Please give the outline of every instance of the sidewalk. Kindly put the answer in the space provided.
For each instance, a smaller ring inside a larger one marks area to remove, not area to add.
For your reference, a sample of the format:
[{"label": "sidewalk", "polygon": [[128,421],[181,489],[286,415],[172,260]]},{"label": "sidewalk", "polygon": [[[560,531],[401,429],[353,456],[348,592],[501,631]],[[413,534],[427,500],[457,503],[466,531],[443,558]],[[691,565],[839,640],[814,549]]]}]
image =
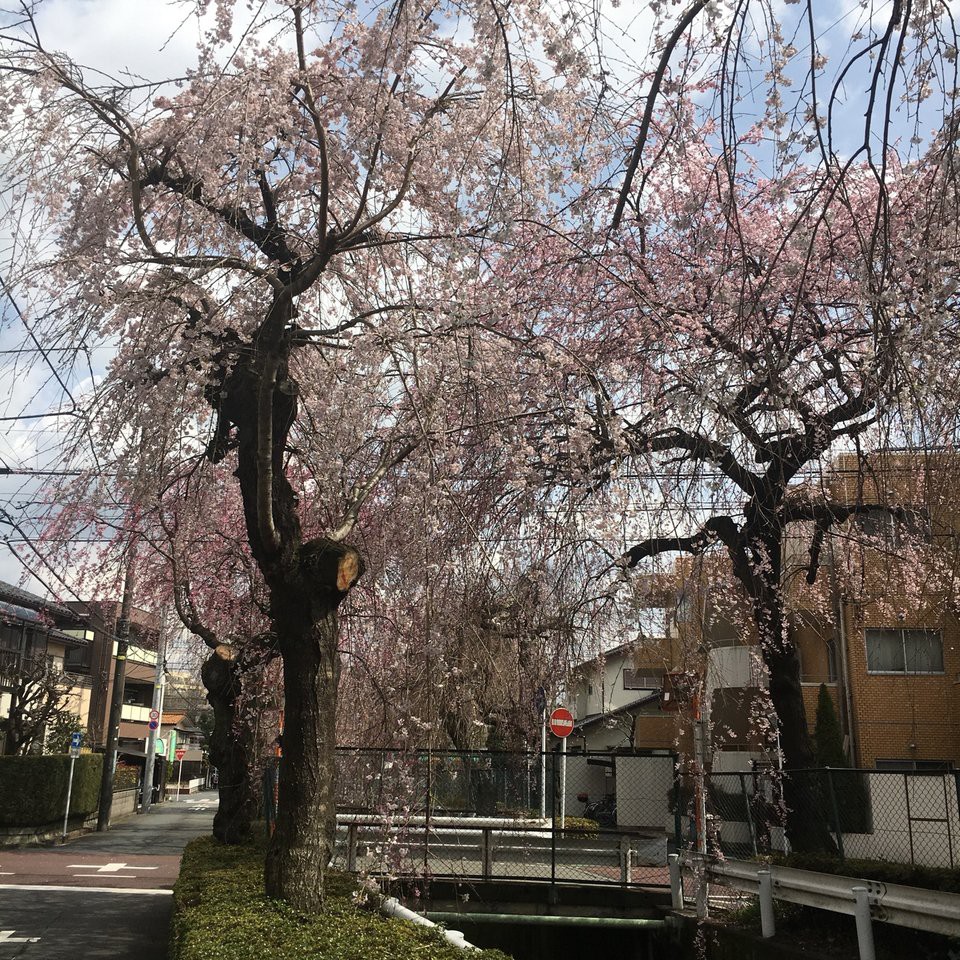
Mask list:
[{"label": "sidewalk", "polygon": [[149,814],[126,818],[105,833],[93,833],[68,841],[64,846],[0,851],[0,960],[74,960],[79,957],[96,960],[166,960],[171,908],[171,893],[183,847],[191,838],[211,832],[217,794],[212,792],[153,807]]}]

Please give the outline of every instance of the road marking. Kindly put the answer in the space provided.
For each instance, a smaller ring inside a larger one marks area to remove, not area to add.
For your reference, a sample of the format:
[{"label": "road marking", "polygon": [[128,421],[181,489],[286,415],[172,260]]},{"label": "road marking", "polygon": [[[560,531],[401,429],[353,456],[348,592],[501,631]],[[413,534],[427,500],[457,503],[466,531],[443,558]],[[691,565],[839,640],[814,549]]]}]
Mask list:
[{"label": "road marking", "polygon": [[[110,875],[117,878],[122,878],[137,879],[137,875],[129,875],[117,873],[114,873]],[[91,876],[90,874],[74,874],[73,877],[78,878],[87,878]]]},{"label": "road marking", "polygon": [[[137,866],[129,865],[124,862],[111,862],[103,865],[92,865],[74,864],[66,865],[71,869],[75,868],[96,870],[97,873],[104,874],[104,873],[117,874],[119,870],[124,869],[155,870],[159,868],[156,866]],[[73,875],[76,876],[86,876],[84,875]]]},{"label": "road marking", "polygon": [[35,943],[40,941],[39,937],[28,938],[22,937],[14,937],[15,930],[0,930],[0,944],[11,943]]},{"label": "road marking", "polygon": [[0,890],[5,891],[13,890],[53,892],[70,892],[116,894],[152,895],[167,896],[172,896],[173,890],[151,888],[145,889],[129,888],[118,888],[96,887],[77,885],[70,886],[54,885],[29,885],[0,883]]}]

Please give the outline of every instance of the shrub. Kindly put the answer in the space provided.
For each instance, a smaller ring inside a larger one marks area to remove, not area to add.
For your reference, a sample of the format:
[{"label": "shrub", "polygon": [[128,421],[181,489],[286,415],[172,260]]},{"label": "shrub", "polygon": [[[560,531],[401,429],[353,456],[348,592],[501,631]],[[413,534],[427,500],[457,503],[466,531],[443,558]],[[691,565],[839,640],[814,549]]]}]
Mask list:
[{"label": "shrub", "polygon": [[[62,820],[67,792],[71,758],[65,755],[0,757],[0,827],[28,827],[45,825]],[[76,759],[71,795],[70,816],[88,816],[98,810],[103,755],[85,754]]]},{"label": "shrub", "polygon": [[133,765],[118,763],[115,769],[114,776],[114,790],[121,790],[135,788],[139,785],[140,779],[140,768]]},{"label": "shrub", "polygon": [[562,824],[562,830],[582,832],[594,832],[598,831],[600,826],[597,821],[589,818],[579,817],[565,817]]},{"label": "shrub", "polygon": [[[330,960],[464,960],[464,952],[445,942],[437,931],[384,917],[359,903],[357,879],[349,875],[329,873],[326,879],[326,904],[323,914],[304,916],[279,901],[269,900],[262,891],[264,840],[242,845],[224,845],[204,836],[186,846],[174,895],[174,914],[171,932],[171,960],[296,960],[321,957]],[[477,960],[510,960],[504,953],[492,950],[470,953]]]},{"label": "shrub", "polygon": [[843,860],[823,854],[810,854],[792,853],[787,856],[779,856],[771,859],[775,864],[843,876],[955,893],[960,893],[960,869],[935,868],[889,862],[848,859]]}]

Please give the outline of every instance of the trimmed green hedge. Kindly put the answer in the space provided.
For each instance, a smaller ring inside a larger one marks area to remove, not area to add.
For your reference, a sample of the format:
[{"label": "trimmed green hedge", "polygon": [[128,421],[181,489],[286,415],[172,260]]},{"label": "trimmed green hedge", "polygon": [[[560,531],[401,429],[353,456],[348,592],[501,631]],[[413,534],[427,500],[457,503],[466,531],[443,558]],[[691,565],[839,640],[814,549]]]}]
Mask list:
[{"label": "trimmed green hedge", "polygon": [[899,884],[960,894],[960,869],[936,868],[871,860],[841,859],[823,854],[810,854],[792,853],[787,856],[778,856],[771,858],[771,862],[784,866],[887,883]]},{"label": "trimmed green hedge", "polygon": [[[67,755],[47,755],[43,756],[0,757],[0,827],[33,827],[62,821],[68,786],[70,759]],[[76,759],[71,796],[70,817],[89,816],[98,809],[103,757],[98,754],[85,754]]]},{"label": "trimmed green hedge", "polygon": [[[353,901],[359,888],[354,876],[332,873],[326,877],[327,902],[323,914],[304,916],[281,902],[268,899],[263,892],[264,842],[226,846],[207,836],[193,841],[186,846],[174,895],[174,912],[171,931],[171,960],[354,960],[465,960],[465,953],[442,939],[438,931],[382,916],[374,910]],[[511,960],[499,950],[470,952],[470,960]]]}]

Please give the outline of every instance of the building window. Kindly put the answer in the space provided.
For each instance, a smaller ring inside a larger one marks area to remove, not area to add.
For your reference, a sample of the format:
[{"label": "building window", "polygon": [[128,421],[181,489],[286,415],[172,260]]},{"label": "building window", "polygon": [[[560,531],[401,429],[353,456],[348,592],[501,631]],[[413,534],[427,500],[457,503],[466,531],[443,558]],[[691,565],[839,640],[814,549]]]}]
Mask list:
[{"label": "building window", "polygon": [[660,668],[647,667],[636,670],[627,668],[623,669],[623,690],[638,690],[649,689],[654,690],[662,688],[663,684],[664,670]]},{"label": "building window", "polygon": [[913,628],[903,629],[886,628],[865,630],[868,673],[919,674],[940,674],[944,673],[942,638],[939,630],[933,630]]},{"label": "building window", "polygon": [[927,509],[920,507],[904,507],[902,516],[897,516],[884,509],[873,510],[859,516],[856,522],[863,534],[872,539],[881,541],[885,544],[896,547],[919,543],[930,543],[932,539],[932,527]]},{"label": "building window", "polygon": [[691,591],[684,590],[678,593],[675,608],[675,619],[677,623],[692,623],[695,618],[695,607],[694,598]]},{"label": "building window", "polygon": [[19,629],[3,623],[0,627],[0,649],[10,651],[16,651],[19,649],[21,640],[21,632]]},{"label": "building window", "polygon": [[[811,658],[804,653],[803,645],[799,642],[795,647],[800,667],[800,678],[803,683],[836,683],[838,678],[836,642],[832,637],[822,641],[824,649],[824,658],[822,662],[810,665],[806,662]],[[819,660],[815,655],[812,659]]]},{"label": "building window", "polygon": [[953,770],[953,762],[948,760],[923,760],[901,759],[876,759],[874,767],[878,770],[893,772],[948,772]]},{"label": "building window", "polygon": [[834,638],[830,638],[825,641],[827,666],[827,680],[832,683],[837,681],[838,677],[837,656],[837,646]]}]

